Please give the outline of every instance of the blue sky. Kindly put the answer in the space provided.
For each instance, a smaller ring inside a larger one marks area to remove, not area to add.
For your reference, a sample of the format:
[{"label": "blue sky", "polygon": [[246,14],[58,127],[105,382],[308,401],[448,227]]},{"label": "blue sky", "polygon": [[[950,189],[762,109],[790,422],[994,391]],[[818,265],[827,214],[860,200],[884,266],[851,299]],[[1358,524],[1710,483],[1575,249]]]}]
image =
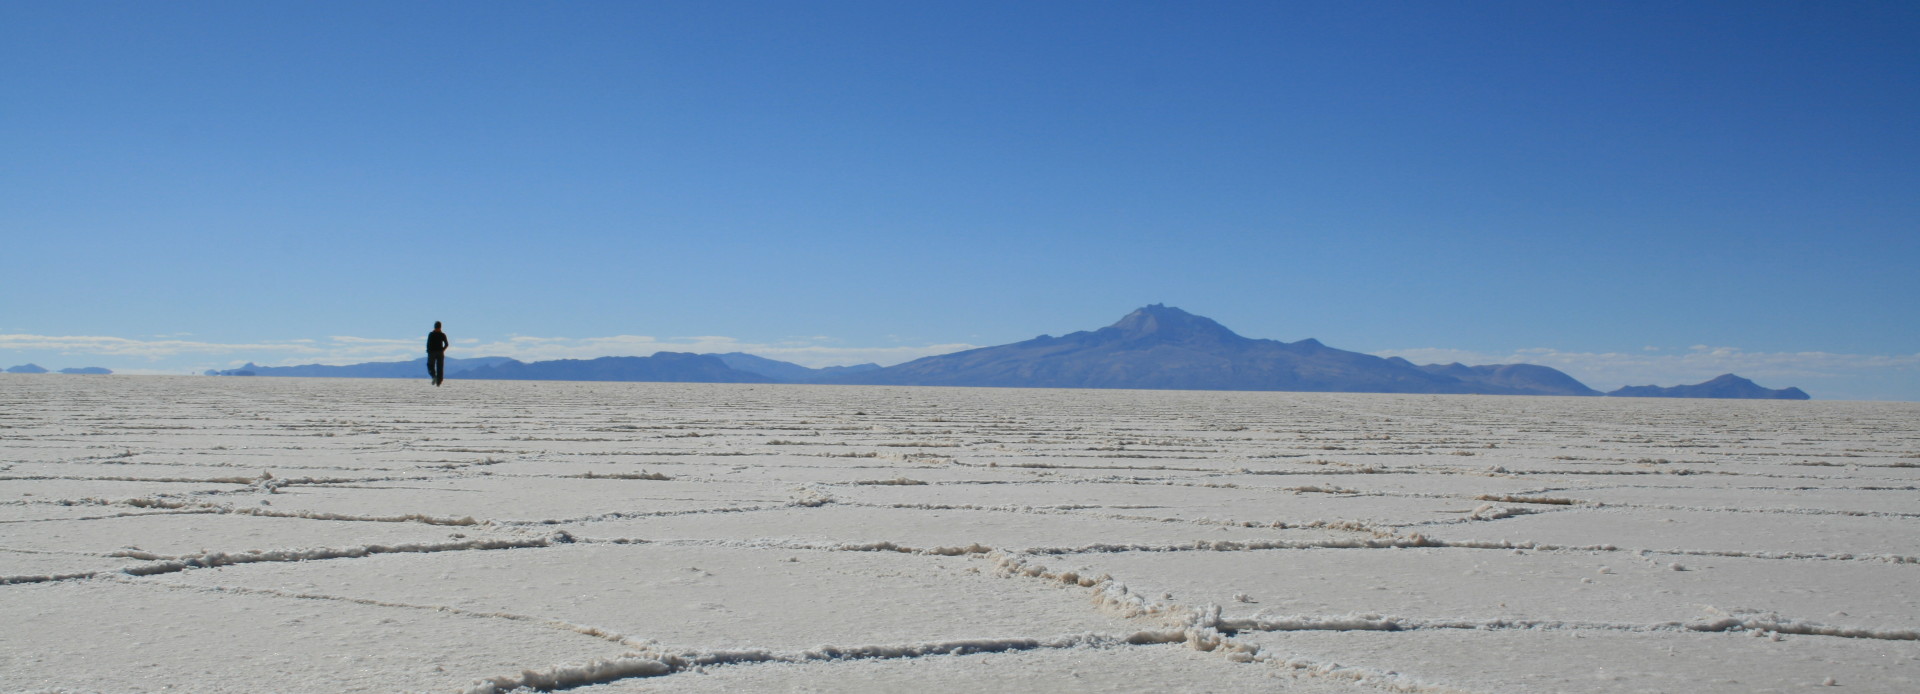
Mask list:
[{"label": "blue sky", "polygon": [[1596,387],[1697,382],[1728,371],[1823,398],[1920,400],[1920,41],[1920,5],[1905,2],[1313,3],[1042,2],[54,3],[0,1],[0,363],[178,373],[232,365],[412,359],[432,320],[445,320],[459,356],[573,357],[739,349],[811,365],[904,359],[1103,326],[1142,304],[1165,303],[1219,320],[1242,334],[1434,361],[1531,361],[1560,368]]}]

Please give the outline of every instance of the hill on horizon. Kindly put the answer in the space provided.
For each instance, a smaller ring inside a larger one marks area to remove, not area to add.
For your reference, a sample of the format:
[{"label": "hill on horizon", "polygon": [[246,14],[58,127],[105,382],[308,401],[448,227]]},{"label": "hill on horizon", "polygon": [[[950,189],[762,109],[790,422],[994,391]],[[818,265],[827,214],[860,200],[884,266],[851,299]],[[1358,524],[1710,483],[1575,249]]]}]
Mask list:
[{"label": "hill on horizon", "polygon": [[1549,367],[1526,365],[1419,367],[1407,361],[1331,348],[1311,338],[1292,343],[1243,337],[1214,320],[1156,303],[1133,311],[1108,327],[1056,337],[1044,335],[1022,342],[923,358],[891,367],[831,378],[823,382],[840,384],[1279,391],[1547,395],[1598,395],[1575,379]]},{"label": "hill on horizon", "polygon": [[1752,381],[1729,373],[1699,384],[1665,387],[1651,385],[1643,386],[1627,386],[1608,393],[1609,396],[1627,397],[1708,398],[1810,400],[1810,396],[1799,388],[1768,389],[1758,385]]}]

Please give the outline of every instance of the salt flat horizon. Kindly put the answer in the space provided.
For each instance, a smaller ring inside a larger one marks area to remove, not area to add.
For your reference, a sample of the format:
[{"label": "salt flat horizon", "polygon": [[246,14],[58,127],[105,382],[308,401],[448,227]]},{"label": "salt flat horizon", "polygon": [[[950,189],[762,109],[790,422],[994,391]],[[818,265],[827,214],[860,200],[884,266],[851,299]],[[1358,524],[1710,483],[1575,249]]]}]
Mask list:
[{"label": "salt flat horizon", "polygon": [[9,691],[476,692],[564,688],[578,692],[983,690],[1376,692],[1915,691],[1920,669],[1920,403],[455,380],[438,389],[421,380],[103,376],[0,379],[0,597],[0,673]]}]

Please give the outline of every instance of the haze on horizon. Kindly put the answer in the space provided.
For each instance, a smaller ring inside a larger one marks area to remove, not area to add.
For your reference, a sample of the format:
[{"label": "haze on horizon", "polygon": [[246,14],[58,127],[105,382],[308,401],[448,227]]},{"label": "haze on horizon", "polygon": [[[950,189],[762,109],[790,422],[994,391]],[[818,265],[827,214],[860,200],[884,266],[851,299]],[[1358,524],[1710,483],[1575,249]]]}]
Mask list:
[{"label": "haze on horizon", "polygon": [[950,6],[879,3],[328,3],[180,3],[0,4],[1,113],[0,250],[0,365],[101,366],[128,373],[416,358],[431,322],[445,320],[458,357],[564,358],[737,350],[813,366],[911,358],[1099,327],[1146,303],[1179,306],[1255,338],[1301,340],[1421,362],[1541,363],[1595,386],[1695,383],[1726,372],[1832,399],[1920,400],[1919,308],[1920,132],[1920,8],[1908,3],[1307,4],[977,3]]}]

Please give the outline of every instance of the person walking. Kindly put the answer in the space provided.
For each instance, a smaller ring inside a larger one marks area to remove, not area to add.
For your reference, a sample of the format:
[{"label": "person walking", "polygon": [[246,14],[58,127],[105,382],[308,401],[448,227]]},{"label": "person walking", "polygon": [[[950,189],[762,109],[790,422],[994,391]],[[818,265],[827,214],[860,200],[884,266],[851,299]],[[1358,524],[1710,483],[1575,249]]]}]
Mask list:
[{"label": "person walking", "polygon": [[450,343],[446,335],[442,330],[442,322],[436,321],[433,329],[427,337],[426,349],[427,353],[427,366],[434,386],[439,386],[443,382],[445,371],[445,352]]}]

